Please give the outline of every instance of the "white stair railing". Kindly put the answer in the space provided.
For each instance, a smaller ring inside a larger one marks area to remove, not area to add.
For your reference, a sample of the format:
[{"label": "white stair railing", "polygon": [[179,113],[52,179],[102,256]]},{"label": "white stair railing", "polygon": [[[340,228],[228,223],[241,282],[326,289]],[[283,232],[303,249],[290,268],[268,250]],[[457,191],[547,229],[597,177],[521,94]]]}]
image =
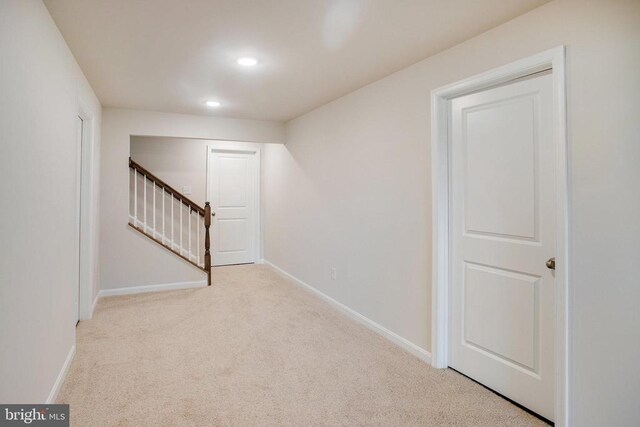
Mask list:
[{"label": "white stair railing", "polygon": [[[209,229],[211,221],[211,210],[208,202],[202,208],[177,191],[131,159],[129,159],[130,179],[129,225],[208,273],[210,282],[210,266]],[[180,210],[176,216],[176,209]],[[148,210],[152,213],[148,217]],[[201,242],[205,244],[201,249]]]}]

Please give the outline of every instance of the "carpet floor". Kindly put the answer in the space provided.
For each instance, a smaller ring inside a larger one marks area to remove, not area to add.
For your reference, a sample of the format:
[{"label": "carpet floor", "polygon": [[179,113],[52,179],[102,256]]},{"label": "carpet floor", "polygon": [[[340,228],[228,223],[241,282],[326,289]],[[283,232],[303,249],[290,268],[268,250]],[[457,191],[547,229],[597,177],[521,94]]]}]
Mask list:
[{"label": "carpet floor", "polygon": [[103,298],[98,303],[93,319],[79,324],[76,354],[57,402],[70,404],[72,426],[443,426],[531,426],[545,424],[507,401],[451,370],[436,370],[373,332],[349,319],[315,296],[282,278],[265,265],[214,268],[213,286],[206,288]]}]

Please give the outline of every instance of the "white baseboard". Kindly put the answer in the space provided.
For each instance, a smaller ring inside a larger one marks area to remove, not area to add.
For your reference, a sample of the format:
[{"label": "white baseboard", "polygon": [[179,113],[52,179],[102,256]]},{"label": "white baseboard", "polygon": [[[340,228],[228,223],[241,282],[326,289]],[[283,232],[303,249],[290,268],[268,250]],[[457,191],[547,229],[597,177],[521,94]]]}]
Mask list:
[{"label": "white baseboard", "polygon": [[61,369],[58,375],[50,393],[45,403],[48,404],[53,404],[56,400],[60,390],[63,384],[69,369],[72,361],[75,354],[76,348],[75,343],[71,348]]},{"label": "white baseboard", "polygon": [[200,281],[182,282],[139,286],[110,289],[103,289],[98,292],[97,298],[112,296],[144,293],[174,290],[197,288],[206,287],[207,285],[207,280]]},{"label": "white baseboard", "polygon": [[312,292],[352,319],[365,326],[371,330],[381,335],[390,341],[427,363],[431,365],[431,353],[419,346],[400,336],[334,299],[273,264],[267,260],[264,260],[264,264],[269,266],[276,272],[282,276],[292,281],[298,285]]}]

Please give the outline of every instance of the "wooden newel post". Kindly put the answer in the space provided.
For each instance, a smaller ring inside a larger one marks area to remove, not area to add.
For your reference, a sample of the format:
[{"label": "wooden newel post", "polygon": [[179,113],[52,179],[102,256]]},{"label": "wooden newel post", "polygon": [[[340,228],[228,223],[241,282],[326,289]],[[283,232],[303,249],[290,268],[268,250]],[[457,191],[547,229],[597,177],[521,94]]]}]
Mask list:
[{"label": "wooden newel post", "polygon": [[207,282],[209,287],[211,284],[211,265],[210,242],[210,228],[212,215],[211,210],[210,203],[206,201],[205,206],[204,222],[205,232],[205,248],[204,259],[205,267],[208,277]]}]

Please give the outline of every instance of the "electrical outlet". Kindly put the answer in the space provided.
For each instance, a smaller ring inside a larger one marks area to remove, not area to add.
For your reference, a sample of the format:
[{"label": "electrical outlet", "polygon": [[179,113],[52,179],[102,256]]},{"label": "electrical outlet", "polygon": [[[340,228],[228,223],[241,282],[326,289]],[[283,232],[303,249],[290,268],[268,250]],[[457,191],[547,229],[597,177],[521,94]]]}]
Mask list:
[{"label": "electrical outlet", "polygon": [[331,278],[332,280],[336,280],[337,276],[337,269],[334,267],[332,267],[331,270]]},{"label": "electrical outlet", "polygon": [[183,186],[182,189],[182,193],[185,195],[191,195],[191,186]]}]

